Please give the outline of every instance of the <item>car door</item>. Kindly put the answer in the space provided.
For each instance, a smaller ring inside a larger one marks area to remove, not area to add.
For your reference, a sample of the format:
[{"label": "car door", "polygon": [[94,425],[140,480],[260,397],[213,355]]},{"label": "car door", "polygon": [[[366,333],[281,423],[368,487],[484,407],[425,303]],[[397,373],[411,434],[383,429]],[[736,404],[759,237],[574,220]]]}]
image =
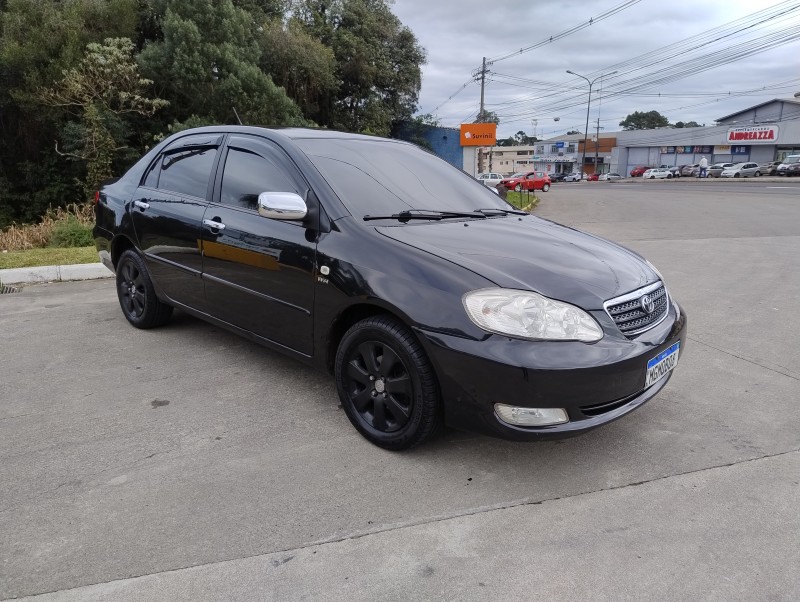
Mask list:
[{"label": "car door", "polygon": [[202,311],[205,307],[205,298],[201,276],[202,265],[201,248],[201,220],[206,209],[210,178],[217,160],[218,151],[223,135],[187,135],[175,141],[156,158],[146,171],[143,179],[135,193],[129,210],[137,239],[153,281],[158,290],[172,302],[185,305]]},{"label": "car door", "polygon": [[293,192],[306,199],[309,188],[299,171],[283,150],[272,142],[254,136],[238,135],[230,137],[220,163],[211,203],[203,216],[203,277],[210,313],[222,320],[305,355],[312,354],[312,319],[316,241],[316,231],[299,222],[271,219],[258,215],[257,200],[261,192]]}]

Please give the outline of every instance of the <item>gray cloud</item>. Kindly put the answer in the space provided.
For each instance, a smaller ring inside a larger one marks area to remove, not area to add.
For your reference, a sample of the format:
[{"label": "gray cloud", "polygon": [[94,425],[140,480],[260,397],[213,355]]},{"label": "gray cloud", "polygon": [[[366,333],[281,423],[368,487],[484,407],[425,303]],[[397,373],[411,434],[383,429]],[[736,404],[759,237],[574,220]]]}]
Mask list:
[{"label": "gray cloud", "polygon": [[[644,0],[630,8],[574,34],[540,48],[491,65],[492,72],[545,82],[559,87],[559,93],[520,87],[534,85],[493,76],[485,89],[487,108],[498,112],[502,121],[498,133],[503,138],[521,130],[531,133],[536,118],[538,135],[555,135],[568,129],[583,129],[586,115],[587,82],[564,73],[568,69],[586,75],[607,70],[613,65],[720,26],[780,2],[762,2],[718,0],[659,2],[655,0]],[[424,68],[419,111],[430,112],[461,86],[481,64],[481,57],[499,57],[554,35],[621,4],[622,0],[573,0],[542,2],[456,0],[396,0],[391,9],[426,48],[428,61]],[[640,93],[663,96],[625,95],[607,99],[593,91],[591,122],[599,116],[605,129],[618,130],[618,122],[633,111],[659,110],[673,122],[680,120],[712,124],[715,118],[775,97],[791,97],[800,87],[798,40],[784,46],[669,83],[649,87]],[[478,113],[480,87],[473,82],[436,112],[444,125],[455,126]],[[793,87],[730,98],[728,92],[759,88],[798,77]],[[800,24],[800,10],[760,31],[776,31]],[[742,42],[754,36],[752,32],[709,47],[704,52]],[[642,79],[660,68],[652,67],[624,77]],[[700,51],[670,61],[667,65],[677,65],[696,56]],[[718,96],[690,97],[667,96],[701,92]]]}]

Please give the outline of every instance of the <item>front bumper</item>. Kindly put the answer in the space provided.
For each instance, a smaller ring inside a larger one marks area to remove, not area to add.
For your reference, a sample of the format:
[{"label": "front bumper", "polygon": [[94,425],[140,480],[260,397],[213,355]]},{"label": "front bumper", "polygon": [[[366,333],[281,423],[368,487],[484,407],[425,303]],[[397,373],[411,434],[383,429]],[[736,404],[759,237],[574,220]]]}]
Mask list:
[{"label": "front bumper", "polygon": [[[452,427],[512,440],[528,441],[569,437],[582,433],[622,417],[650,400],[666,385],[671,373],[645,389],[646,362],[676,342],[681,342],[681,356],[685,351],[686,315],[672,304],[667,318],[659,325],[633,339],[608,334],[600,341],[590,344],[578,342],[531,342],[491,334],[479,341],[442,333],[420,330],[416,331],[436,369],[443,399],[446,424]],[[565,408],[570,421],[559,425],[540,427],[523,427],[510,425],[497,418],[494,403],[537,408]]]}]

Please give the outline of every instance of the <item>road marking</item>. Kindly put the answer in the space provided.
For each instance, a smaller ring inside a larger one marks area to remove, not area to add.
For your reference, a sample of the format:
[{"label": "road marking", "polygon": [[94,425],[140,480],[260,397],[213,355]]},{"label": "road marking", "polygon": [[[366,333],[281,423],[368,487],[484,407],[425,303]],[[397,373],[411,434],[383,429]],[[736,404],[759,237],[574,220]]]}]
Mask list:
[{"label": "road marking", "polygon": [[768,186],[765,188],[770,189],[793,189],[791,190],[797,189],[797,187],[791,186]]}]

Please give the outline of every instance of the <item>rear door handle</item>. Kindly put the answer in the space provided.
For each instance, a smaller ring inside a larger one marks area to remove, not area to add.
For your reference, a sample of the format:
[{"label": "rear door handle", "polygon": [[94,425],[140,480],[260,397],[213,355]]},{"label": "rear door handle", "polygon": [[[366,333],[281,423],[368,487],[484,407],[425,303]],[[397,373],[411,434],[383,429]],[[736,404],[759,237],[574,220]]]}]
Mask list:
[{"label": "rear door handle", "polygon": [[144,202],[139,200],[135,200],[137,201],[134,201],[134,205],[138,208],[144,210],[149,209],[150,206],[149,203]]},{"label": "rear door handle", "polygon": [[223,223],[209,219],[204,219],[203,224],[208,227],[215,230],[224,230],[226,226]]}]

